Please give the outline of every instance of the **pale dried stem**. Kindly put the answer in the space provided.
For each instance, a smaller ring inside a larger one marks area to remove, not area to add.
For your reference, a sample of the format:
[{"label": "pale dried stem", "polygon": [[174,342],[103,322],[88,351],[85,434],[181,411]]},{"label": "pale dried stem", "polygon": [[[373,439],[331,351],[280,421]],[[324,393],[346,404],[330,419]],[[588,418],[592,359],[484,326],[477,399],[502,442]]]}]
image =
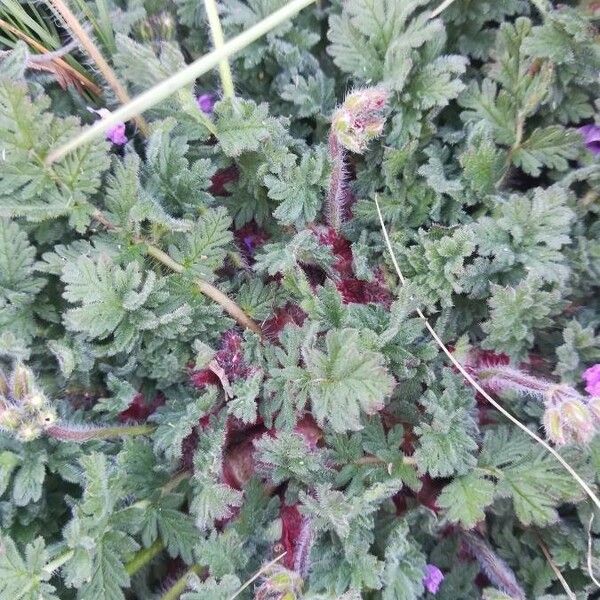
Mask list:
[{"label": "pale dried stem", "polygon": [[[262,331],[259,325],[244,312],[235,302],[213,285],[197,277],[194,282],[201,292],[221,306],[222,308],[242,326],[256,333],[262,338]],[[185,271],[184,267],[159,248],[149,243],[142,238],[138,237],[133,240],[137,243],[145,245],[148,254],[173,271],[180,274]],[[110,230],[116,230],[115,226],[98,210],[93,214],[93,218]]]},{"label": "pale dried stem", "polygon": [[228,600],[233,600],[241,594],[243,590],[247,588],[272,566],[281,560],[287,553],[287,551],[281,554],[271,561],[265,565],[252,577],[243,584]]},{"label": "pale dried stem", "polygon": [[555,574],[557,578],[563,587],[569,599],[570,600],[576,600],[576,596],[573,592],[562,574],[558,568],[551,555],[547,548],[541,539],[538,539],[538,543],[549,565]]},{"label": "pale dried stem", "polygon": [[[204,3],[211,32],[213,43],[215,49],[221,49],[224,45],[224,38],[220,20],[217,7],[215,0],[204,0]],[[235,95],[232,74],[228,60],[225,57],[218,65],[222,87],[224,97],[232,98]]]}]

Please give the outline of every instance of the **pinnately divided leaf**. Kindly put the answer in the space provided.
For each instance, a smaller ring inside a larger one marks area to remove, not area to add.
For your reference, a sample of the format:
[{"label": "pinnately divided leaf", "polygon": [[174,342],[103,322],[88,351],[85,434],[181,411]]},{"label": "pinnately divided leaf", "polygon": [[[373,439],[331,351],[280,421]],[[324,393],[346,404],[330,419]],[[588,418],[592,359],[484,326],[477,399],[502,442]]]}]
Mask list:
[{"label": "pinnately divided leaf", "polygon": [[308,374],[307,387],[312,406],[312,411],[318,423],[329,426],[336,432],[361,429],[361,413],[368,415],[380,411],[394,386],[394,379],[387,371],[383,362],[383,356],[377,352],[362,349],[358,331],[350,329],[328,331],[326,338],[324,352],[315,348],[305,349],[304,357]]}]

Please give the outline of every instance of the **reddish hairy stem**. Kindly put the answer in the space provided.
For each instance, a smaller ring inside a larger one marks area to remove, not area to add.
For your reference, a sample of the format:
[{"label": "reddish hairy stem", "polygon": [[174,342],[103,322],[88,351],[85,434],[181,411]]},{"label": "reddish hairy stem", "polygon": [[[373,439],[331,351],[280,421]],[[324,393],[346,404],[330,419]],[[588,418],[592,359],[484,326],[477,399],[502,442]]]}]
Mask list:
[{"label": "reddish hairy stem", "polygon": [[332,170],[330,178],[326,209],[327,212],[326,217],[327,222],[335,231],[339,231],[343,223],[343,211],[345,206],[346,194],[346,151],[339,142],[335,133],[332,130],[329,135],[328,144],[329,155],[332,161]]},{"label": "reddish hairy stem", "polygon": [[77,426],[65,424],[56,424],[44,430],[44,433],[48,436],[61,441],[71,441],[80,443],[95,439],[108,439],[134,435],[144,435],[152,432],[156,427],[151,425],[93,427],[88,428],[81,426]]}]

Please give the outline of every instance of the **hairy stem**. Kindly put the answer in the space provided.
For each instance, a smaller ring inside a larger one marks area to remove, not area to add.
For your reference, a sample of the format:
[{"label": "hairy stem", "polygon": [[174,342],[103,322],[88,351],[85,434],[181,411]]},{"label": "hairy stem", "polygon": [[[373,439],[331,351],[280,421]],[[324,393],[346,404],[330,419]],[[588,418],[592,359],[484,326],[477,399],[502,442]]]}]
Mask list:
[{"label": "hairy stem", "polygon": [[335,134],[332,130],[329,135],[328,144],[329,155],[332,162],[332,171],[330,177],[326,208],[327,213],[326,218],[327,222],[334,230],[339,231],[343,223],[343,212],[346,200],[346,151],[339,142]]},{"label": "hairy stem", "polygon": [[194,574],[199,576],[203,572],[204,568],[198,564],[194,564],[188,569],[184,573],[161,597],[160,600],[177,600],[187,587],[189,577]]},{"label": "hairy stem", "polygon": [[222,60],[242,50],[268,32],[292,17],[315,0],[291,0],[282,7],[234,38],[228,41],[222,46],[203,56],[179,71],[175,74],[141,94],[122,107],[112,112],[104,118],[99,120],[62,146],[50,153],[45,160],[49,164],[60,159],[71,152],[95,139],[105,135],[106,131],[118,123],[126,121],[139,114],[151,108],[166,98],[177,92],[180,88],[190,83],[217,65]]},{"label": "hairy stem", "polygon": [[[215,49],[221,49],[224,44],[224,38],[220,20],[215,0],[204,0],[205,9],[207,14],[209,24],[212,38]],[[227,58],[223,58],[218,65],[223,92],[224,96],[230,98],[234,96],[234,88],[231,70]]]},{"label": "hairy stem", "polygon": [[43,568],[43,572],[49,574],[53,573],[74,556],[74,550],[71,549],[64,552],[59,555],[54,559],[48,562]]},{"label": "hairy stem", "polygon": [[525,600],[526,597],[524,592],[521,588],[512,569],[495,553],[491,547],[481,536],[466,531],[462,536],[464,542],[471,553],[478,562],[481,568],[493,585],[516,600]]},{"label": "hairy stem", "polygon": [[128,575],[133,575],[152,560],[154,558],[165,548],[165,544],[159,537],[152,545],[137,552],[131,560],[125,565],[125,569]]},{"label": "hairy stem", "polygon": [[[130,103],[130,98],[127,92],[106,60],[75,16],[63,0],[48,0],[49,3],[62,18],[68,29],[80,43],[83,48],[98,68],[106,81],[122,104]],[[135,121],[142,134],[147,135],[149,131],[148,125],[141,116],[136,116]]]},{"label": "hairy stem", "polygon": [[48,436],[61,441],[69,441],[81,443],[92,440],[103,440],[128,436],[144,435],[153,432],[157,426],[147,424],[128,426],[88,427],[77,426],[66,424],[57,424],[45,429],[44,433]]}]

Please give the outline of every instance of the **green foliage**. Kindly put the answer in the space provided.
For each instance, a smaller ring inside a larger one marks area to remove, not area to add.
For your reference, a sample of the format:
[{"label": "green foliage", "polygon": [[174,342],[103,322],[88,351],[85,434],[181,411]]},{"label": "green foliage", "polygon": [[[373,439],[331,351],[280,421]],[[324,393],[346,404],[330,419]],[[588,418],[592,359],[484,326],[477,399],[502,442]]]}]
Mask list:
[{"label": "green foliage", "polygon": [[266,105],[257,105],[252,102],[238,99],[223,101],[216,106],[216,136],[223,151],[228,156],[236,157],[245,152],[259,149],[260,145],[268,140],[270,133],[268,126],[268,109]]},{"label": "green foliage", "polygon": [[284,225],[296,224],[300,227],[314,220],[320,207],[322,194],[328,180],[327,163],[327,157],[322,148],[317,148],[314,153],[303,155],[299,165],[277,177],[273,175],[266,175],[264,180],[268,190],[269,197],[281,203],[272,214]]},{"label": "green foliage", "polygon": [[449,521],[460,523],[463,528],[470,529],[485,517],[484,509],[492,503],[494,496],[494,483],[473,472],[464,476],[458,477],[445,487],[438,499],[438,503],[442,508],[447,510],[446,517]]},{"label": "green foliage", "polygon": [[[434,16],[435,0],[338,0],[309,7],[229,58],[235,86],[234,98],[222,93],[216,68],[144,112],[148,132],[134,118],[125,123],[126,144],[100,139],[52,162],[51,153],[98,118],[87,109],[114,111],[120,105],[101,75],[81,66],[81,51],[59,51],[72,36],[36,5],[5,0],[2,18],[20,33],[4,28],[0,41],[0,598],[108,600],[283,597],[289,600],[414,600],[431,597],[425,567],[435,564],[445,576],[435,596],[439,600],[507,598],[502,581],[517,581],[525,598],[562,598],[563,588],[540,548],[541,541],[577,598],[595,594],[586,566],[590,509],[583,492],[559,463],[475,393],[439,351],[417,308],[454,354],[527,427],[543,436],[547,399],[481,373],[510,356],[508,373],[540,376],[557,396],[572,386],[595,415],[598,409],[583,391],[582,372],[600,361],[598,282],[600,278],[599,169],[593,141],[600,93],[597,21],[589,2],[553,6],[545,0],[455,0]],[[205,54],[214,45],[202,2],[78,0],[72,4],[131,97],[146,90]],[[283,0],[222,0],[217,6],[227,41],[287,4]],[[598,478],[600,447],[596,438],[559,451],[591,487]],[[328,133],[333,112],[337,118],[372,141],[362,154],[338,152]],[[13,436],[15,415],[30,429],[42,414],[50,419],[32,435]],[[399,278],[381,233],[376,198],[403,276]],[[470,535],[478,535],[487,556],[464,552]],[[330,197],[332,165],[343,166],[336,199]],[[353,103],[372,105],[378,122],[362,119]],[[592,568],[597,571],[598,527],[592,524]],[[18,371],[30,373],[30,394],[14,393],[26,383]],[[327,221],[334,208],[342,217],[337,231]],[[94,95],[83,76],[104,87]]]},{"label": "green foliage", "polygon": [[425,589],[422,582],[424,569],[426,563],[424,555],[419,551],[414,543],[410,538],[408,525],[404,522],[400,521],[391,532],[386,544],[385,557],[385,565],[382,577],[384,585],[382,595],[383,600],[407,600],[419,598]]},{"label": "green foliage", "polygon": [[420,472],[428,472],[434,477],[466,474],[476,463],[474,452],[477,448],[476,438],[477,425],[473,417],[474,401],[472,391],[463,387],[458,379],[446,372],[443,379],[444,388],[440,395],[431,390],[423,396],[421,401],[429,418],[415,428],[420,444],[414,453]]},{"label": "green foliage", "polygon": [[494,271],[503,273],[503,279],[510,282],[519,281],[526,273],[548,282],[563,281],[570,275],[561,249],[570,241],[571,225],[575,216],[569,205],[569,197],[564,189],[556,185],[545,190],[536,189],[532,198],[519,195],[512,195],[505,201],[498,204],[492,216],[481,218],[474,227],[474,232],[478,245],[478,252],[480,256],[490,257],[490,263]]},{"label": "green foliage", "polygon": [[465,259],[473,254],[474,246],[474,238],[469,230],[461,229],[451,232],[437,229],[430,232],[419,231],[418,235],[417,244],[398,248],[401,267],[406,276],[422,290],[428,302],[432,304],[439,302],[444,306],[452,306],[452,293],[459,293],[463,291],[461,279],[465,272]]},{"label": "green foliage", "polygon": [[387,373],[380,353],[361,349],[360,344],[359,332],[351,329],[331,330],[327,333],[324,351],[316,348],[308,348],[302,353],[307,370],[298,374],[301,378],[298,390],[298,394],[305,394],[310,398],[313,414],[318,423],[322,425],[326,423],[335,431],[357,430],[361,427],[360,413],[373,414],[382,408],[386,398],[391,392],[393,385],[393,378]]},{"label": "green foliage", "polygon": [[44,571],[44,567],[47,559],[47,555],[42,538],[38,538],[32,543],[27,545],[24,556],[21,556],[14,542],[9,537],[5,537],[0,540],[0,593],[7,598],[11,597],[26,600],[55,600],[59,598],[54,594],[55,588],[47,582],[52,574]]},{"label": "green foliage", "polygon": [[491,285],[491,291],[492,295],[489,301],[491,312],[489,320],[483,323],[482,327],[488,336],[484,342],[484,346],[506,353],[516,360],[520,359],[533,344],[535,331],[552,323],[551,316],[557,312],[560,307],[560,293],[556,288],[545,290],[541,281],[534,276],[530,276],[515,287],[502,287],[498,285]]},{"label": "green foliage", "polygon": [[29,97],[24,83],[2,80],[0,84],[0,136],[3,141],[4,164],[0,189],[0,215],[4,217],[24,217],[30,221],[38,222],[66,215],[71,225],[81,231],[89,224],[92,207],[86,199],[99,188],[102,173],[108,168],[107,145],[103,143],[86,146],[51,167],[45,167],[43,162],[50,149],[63,142],[79,130],[77,118],[58,118],[46,111],[50,104],[50,99],[42,95],[34,101]]}]

